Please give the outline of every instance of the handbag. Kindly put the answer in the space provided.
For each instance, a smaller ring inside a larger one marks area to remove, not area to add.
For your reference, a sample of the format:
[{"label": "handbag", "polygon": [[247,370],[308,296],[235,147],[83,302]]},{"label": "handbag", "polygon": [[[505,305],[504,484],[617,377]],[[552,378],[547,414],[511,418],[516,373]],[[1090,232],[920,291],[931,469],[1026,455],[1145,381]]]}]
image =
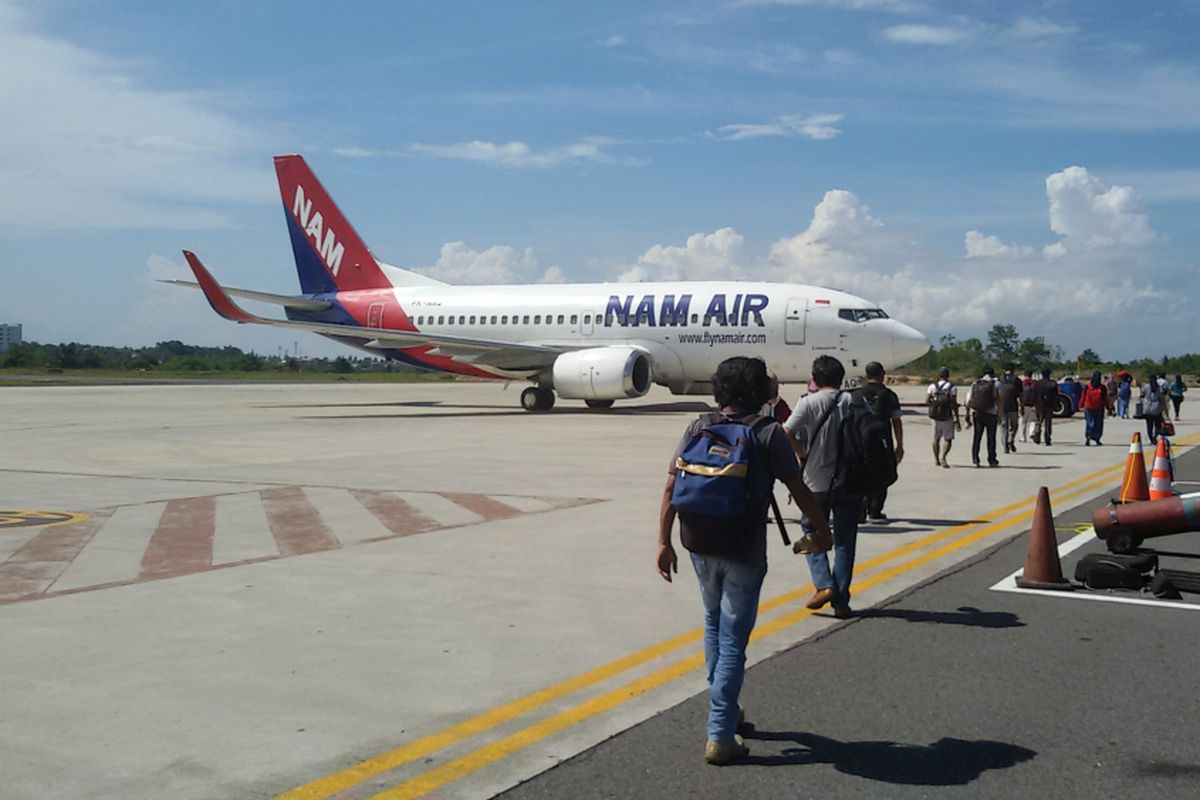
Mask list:
[{"label": "handbag", "polygon": [[1145,416],[1144,411],[1144,404],[1142,400],[1138,400],[1135,405],[1135,409],[1133,417],[1136,419],[1144,419]]},{"label": "handbag", "polygon": [[1175,425],[1169,420],[1164,420],[1160,426],[1160,435],[1171,437],[1175,436]]}]

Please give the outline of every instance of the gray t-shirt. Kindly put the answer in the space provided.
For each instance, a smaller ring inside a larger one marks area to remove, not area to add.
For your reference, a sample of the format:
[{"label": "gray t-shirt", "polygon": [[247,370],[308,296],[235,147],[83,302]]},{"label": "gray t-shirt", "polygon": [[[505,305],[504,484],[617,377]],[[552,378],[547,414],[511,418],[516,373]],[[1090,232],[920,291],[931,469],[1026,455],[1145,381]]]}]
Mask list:
[{"label": "gray t-shirt", "polygon": [[[837,390],[826,387],[802,397],[797,402],[790,417],[784,423],[785,430],[804,442],[807,455],[804,470],[804,483],[813,493],[830,491],[835,474],[837,457],[837,441],[834,434],[838,427],[843,413],[851,406],[852,399],[849,393],[842,393],[839,398]],[[838,408],[834,410],[814,438],[814,431],[826,411],[834,402],[837,397]]]},{"label": "gray t-shirt", "polygon": [[[759,423],[754,432],[759,450],[751,457],[750,466],[746,477],[753,507],[761,510],[757,527],[746,551],[730,558],[737,561],[765,566],[767,561],[766,552],[766,534],[770,497],[776,479],[785,480],[797,474],[800,468],[794,452],[782,427],[776,422],[770,420]],[[676,474],[676,461],[691,438],[709,423],[711,415],[707,414],[689,424],[671,459],[668,471],[672,475]],[[748,423],[755,414],[741,415],[726,408],[733,419]]]}]

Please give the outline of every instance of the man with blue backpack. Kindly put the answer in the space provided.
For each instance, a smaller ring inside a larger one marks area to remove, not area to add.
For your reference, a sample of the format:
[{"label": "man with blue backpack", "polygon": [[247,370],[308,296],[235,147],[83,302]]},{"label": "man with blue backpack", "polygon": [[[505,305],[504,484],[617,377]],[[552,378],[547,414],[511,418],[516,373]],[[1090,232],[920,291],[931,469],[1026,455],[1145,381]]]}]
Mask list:
[{"label": "man with blue backpack", "polygon": [[774,504],[773,487],[775,479],[786,484],[801,511],[817,519],[813,535],[813,550],[827,550],[831,545],[831,534],[820,513],[820,507],[801,479],[801,470],[787,435],[777,422],[758,413],[770,395],[767,369],[762,359],[737,357],[722,361],[712,379],[719,413],[703,415],[688,426],[672,458],[660,512],[657,571],[669,583],[677,569],[677,558],[671,539],[676,515],[681,521],[681,542],[689,550],[705,609],[704,646],[710,694],[705,761],[722,766],[744,757],[749,751],[735,732],[744,721],[738,699],[745,673],[745,651],[756,620],[759,597],[767,569],[766,546],[767,510]]}]

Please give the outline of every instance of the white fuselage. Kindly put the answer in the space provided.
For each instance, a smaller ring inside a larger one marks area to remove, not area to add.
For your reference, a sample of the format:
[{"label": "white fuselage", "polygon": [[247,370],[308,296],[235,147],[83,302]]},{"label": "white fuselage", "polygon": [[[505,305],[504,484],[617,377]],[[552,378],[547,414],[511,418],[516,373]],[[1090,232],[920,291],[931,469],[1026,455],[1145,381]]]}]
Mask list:
[{"label": "white fuselage", "polygon": [[[927,339],[913,328],[891,319],[872,303],[843,292],[808,285],[725,281],[699,282],[467,286],[436,285],[395,287],[395,299],[415,330],[438,335],[542,345],[569,350],[627,345],[644,349],[651,359],[653,380],[680,394],[709,392],[711,375],[722,360],[737,355],[761,357],[783,382],[807,381],[814,357],[830,354],[843,362],[848,378],[861,375],[866,363],[878,360],[887,370],[919,357],[930,348]],[[502,378],[535,378],[540,371],[466,361],[463,366]],[[379,318],[371,326],[385,328],[402,326],[403,321]]]}]

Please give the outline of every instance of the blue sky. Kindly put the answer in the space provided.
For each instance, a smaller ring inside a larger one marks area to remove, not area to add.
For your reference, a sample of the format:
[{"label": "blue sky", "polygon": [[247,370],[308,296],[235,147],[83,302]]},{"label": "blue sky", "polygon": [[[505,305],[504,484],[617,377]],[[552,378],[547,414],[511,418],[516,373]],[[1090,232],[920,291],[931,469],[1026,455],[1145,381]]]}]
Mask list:
[{"label": "blue sky", "polygon": [[[297,284],[270,161],[274,153],[301,152],[380,259],[456,282],[513,282],[724,277],[821,283],[863,295],[930,335],[981,335],[997,321],[1062,344],[1069,354],[1089,346],[1114,359],[1198,350],[1195,282],[1200,242],[1200,2],[923,2],[919,0],[817,0],[655,3],[126,3],[0,1],[0,279],[0,322],[21,322],[28,340],[140,345],[171,339],[276,352],[296,339],[219,321],[197,293],[154,283],[157,277],[187,277],[180,248],[194,249],[227,285],[293,293]],[[298,341],[302,353],[331,355],[347,351],[314,337]]]}]

